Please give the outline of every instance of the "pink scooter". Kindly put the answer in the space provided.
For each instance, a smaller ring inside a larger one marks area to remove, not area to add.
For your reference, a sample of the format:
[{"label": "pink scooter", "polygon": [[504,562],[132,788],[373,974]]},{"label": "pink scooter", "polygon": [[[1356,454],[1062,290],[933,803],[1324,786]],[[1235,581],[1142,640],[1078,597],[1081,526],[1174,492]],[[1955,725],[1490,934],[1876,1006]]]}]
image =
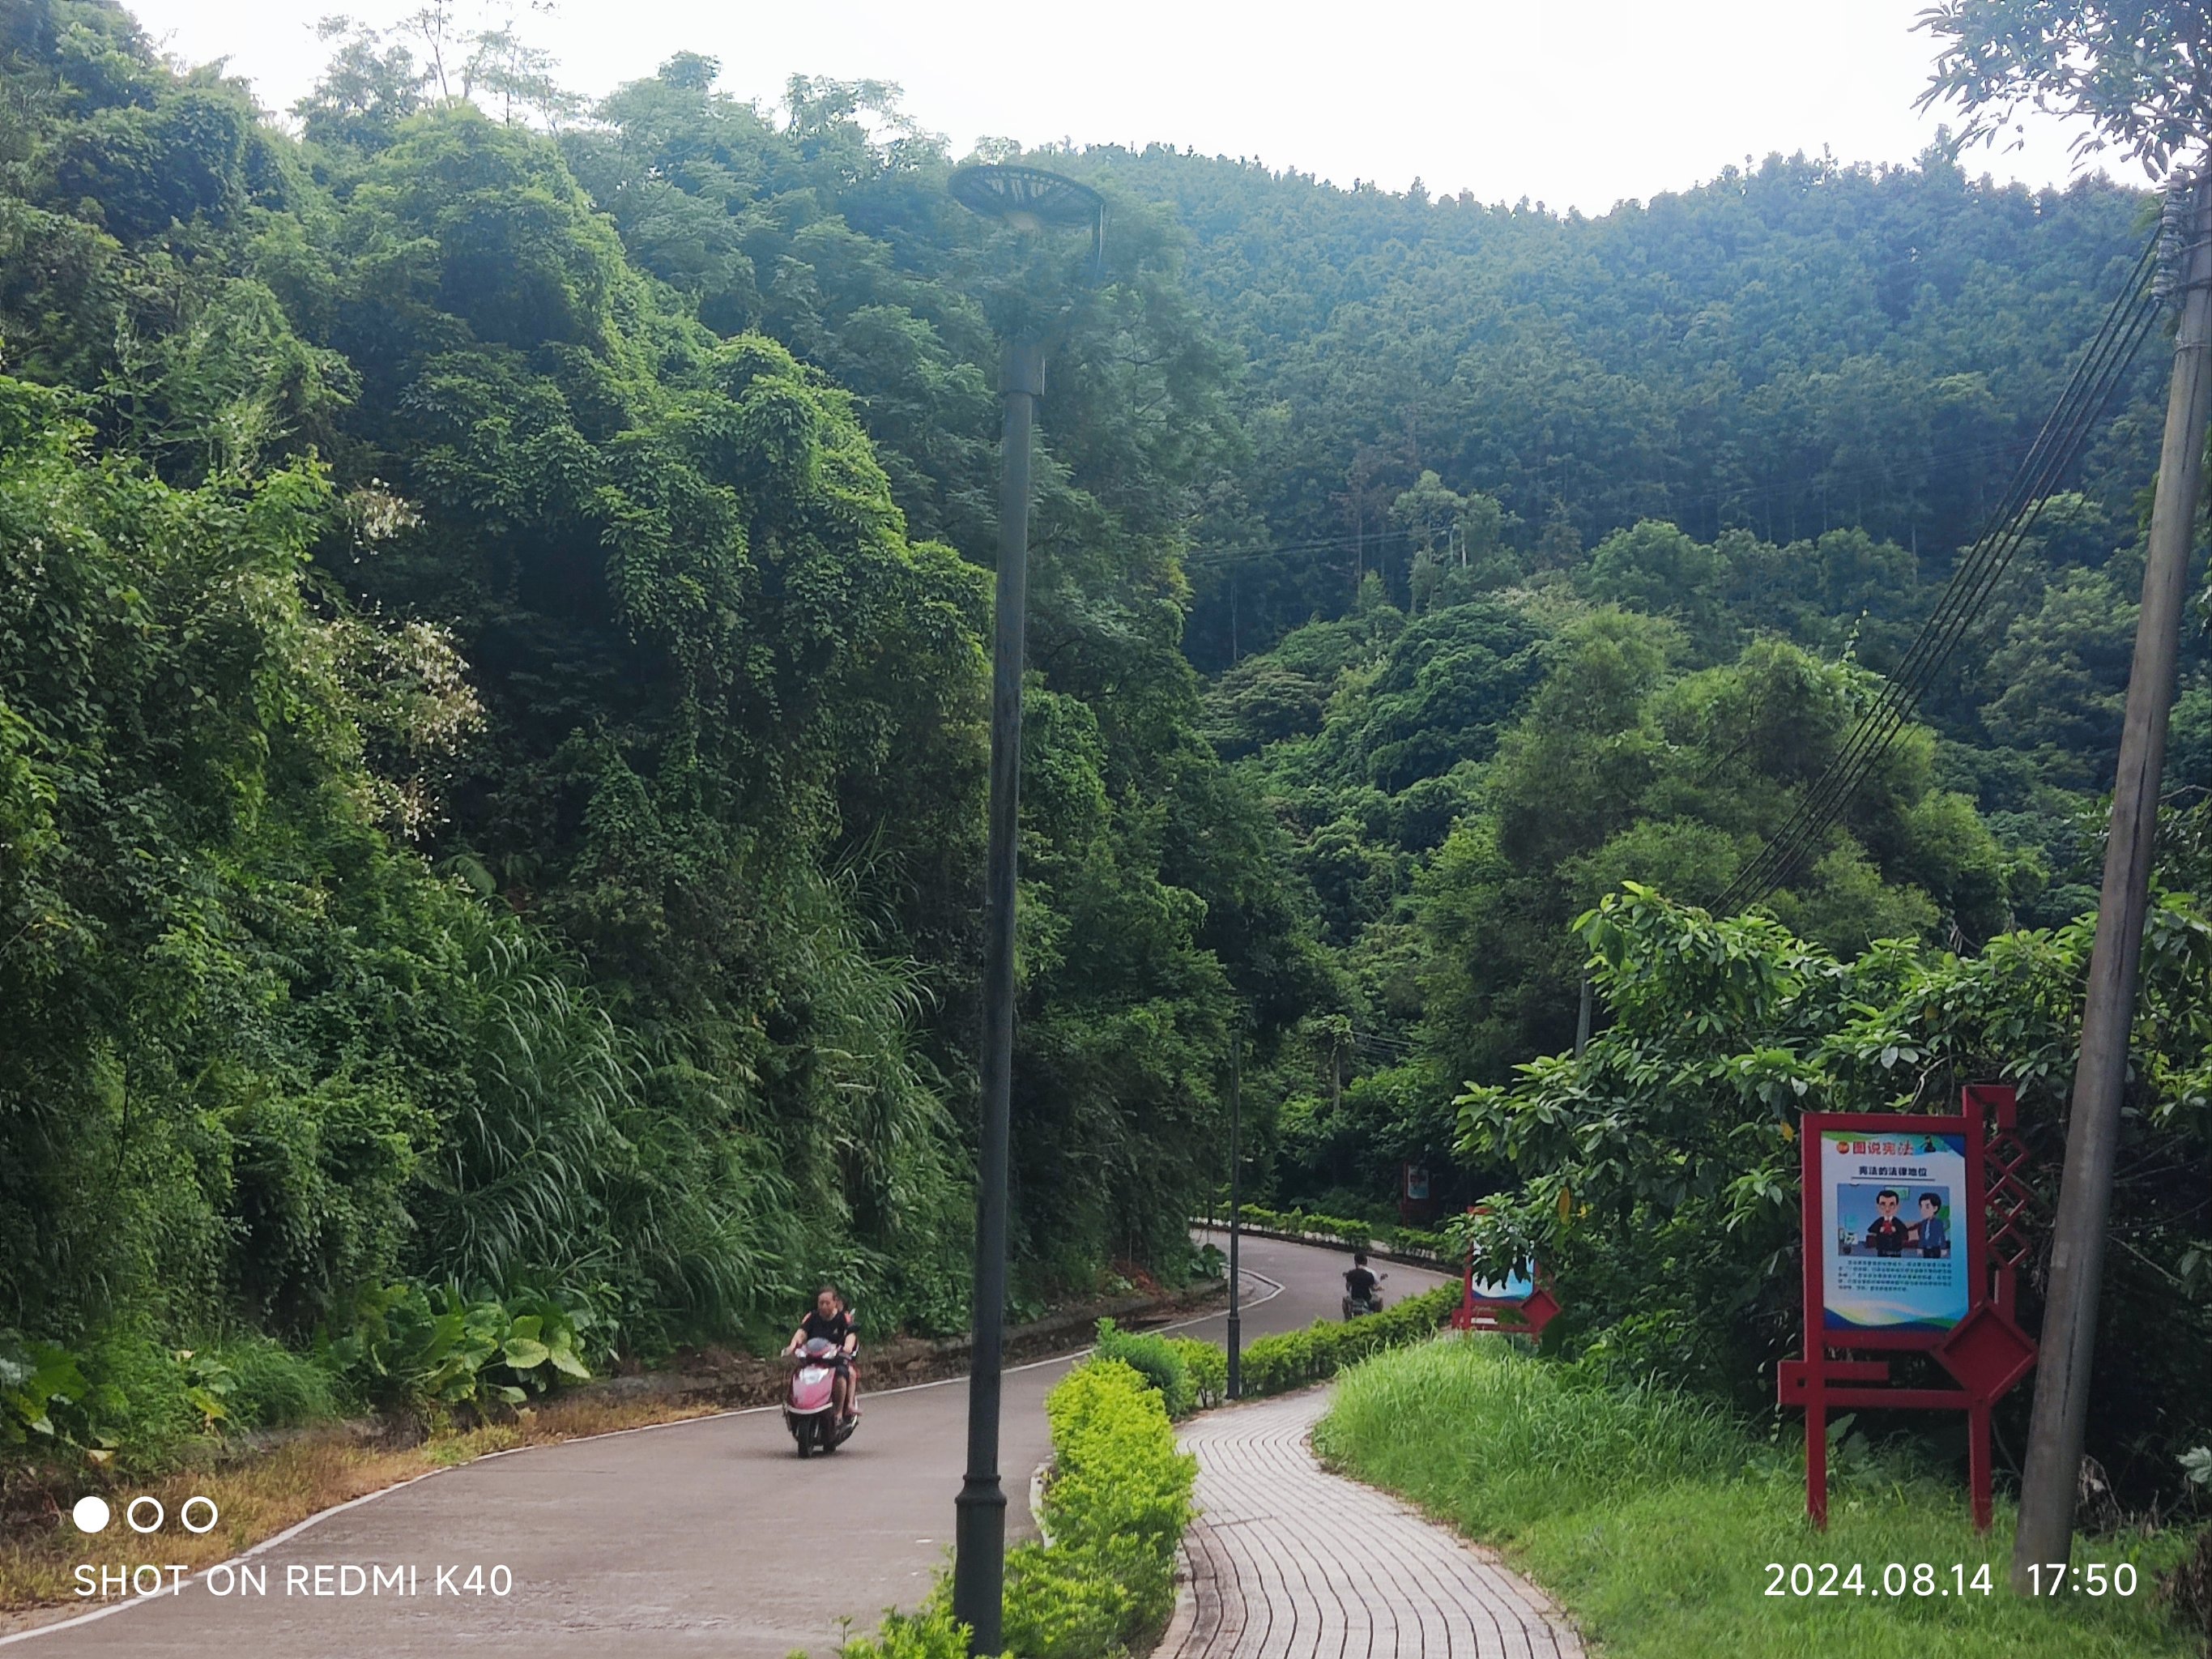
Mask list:
[{"label": "pink scooter", "polygon": [[807,1341],[796,1357],[796,1365],[783,1407],[784,1420],[795,1439],[799,1457],[833,1452],[850,1437],[857,1423],[853,1418],[840,1420],[836,1408],[836,1346],[817,1337]]}]

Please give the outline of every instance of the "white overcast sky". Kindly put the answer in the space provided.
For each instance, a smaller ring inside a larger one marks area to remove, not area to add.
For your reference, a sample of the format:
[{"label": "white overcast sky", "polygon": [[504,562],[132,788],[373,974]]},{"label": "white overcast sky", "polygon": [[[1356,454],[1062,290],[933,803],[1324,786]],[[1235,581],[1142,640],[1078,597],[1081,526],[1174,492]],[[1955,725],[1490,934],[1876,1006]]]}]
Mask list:
[{"label": "white overcast sky", "polygon": [[[1931,39],[1911,26],[1927,0],[1379,0],[1323,7],[1233,0],[1124,0],[1079,7],[1027,0],[559,0],[550,13],[515,7],[525,35],[554,52],[568,86],[594,94],[650,72],[672,52],[692,49],[720,59],[724,89],[772,106],[791,73],[899,82],[910,115],[964,149],[978,136],[1012,137],[1027,143],[1158,141],[1400,191],[1419,176],[1431,191],[1602,212],[1619,200],[1689,187],[1748,155],[1828,149],[1843,161],[1906,161],[1925,147],[1942,117],[1913,111],[1934,56]],[[421,0],[286,4],[260,0],[142,0],[132,9],[157,43],[195,63],[222,56],[280,111],[310,88],[325,54],[312,22],[328,9],[386,24]],[[2066,128],[2037,120],[2018,151],[1977,149],[1969,168],[2043,185],[2075,175]],[[2093,160],[2119,176],[2142,182],[2124,164]],[[457,0],[465,19],[479,0]]]}]

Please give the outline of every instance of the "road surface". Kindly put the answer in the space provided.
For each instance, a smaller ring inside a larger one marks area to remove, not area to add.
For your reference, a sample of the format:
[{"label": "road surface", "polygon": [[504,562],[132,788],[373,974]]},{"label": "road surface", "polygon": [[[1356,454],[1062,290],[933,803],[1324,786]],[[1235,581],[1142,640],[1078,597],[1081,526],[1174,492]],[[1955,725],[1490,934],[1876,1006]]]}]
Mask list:
[{"label": "road surface", "polygon": [[[795,1650],[830,1654],[845,1633],[871,1631],[884,1607],[917,1602],[947,1559],[964,1456],[967,1389],[963,1381],[865,1395],[862,1427],[835,1456],[801,1463],[775,1408],[720,1415],[485,1458],[332,1512],[254,1555],[268,1591],[216,1595],[204,1579],[170,1594],[119,1601],[112,1613],[0,1638],[10,1659],[236,1659],[268,1654],[336,1659],[448,1659],[455,1653],[534,1658],[607,1652],[636,1659],[783,1659]],[[1337,1316],[1343,1254],[1276,1241],[1246,1239],[1245,1340]],[[1026,1503],[1030,1473],[1050,1451],[1042,1399],[1073,1358],[1024,1366],[1006,1376],[1001,1457],[1012,1537],[1034,1535]],[[337,1569],[414,1568],[415,1594],[316,1595],[318,1565],[332,1591],[349,1581]],[[1392,1264],[1390,1300],[1437,1282],[1437,1274]],[[1218,1340],[1225,1316],[1217,1313],[1183,1328]],[[508,1594],[492,1594],[495,1566],[512,1576]],[[456,1593],[438,1594],[440,1568]]]}]

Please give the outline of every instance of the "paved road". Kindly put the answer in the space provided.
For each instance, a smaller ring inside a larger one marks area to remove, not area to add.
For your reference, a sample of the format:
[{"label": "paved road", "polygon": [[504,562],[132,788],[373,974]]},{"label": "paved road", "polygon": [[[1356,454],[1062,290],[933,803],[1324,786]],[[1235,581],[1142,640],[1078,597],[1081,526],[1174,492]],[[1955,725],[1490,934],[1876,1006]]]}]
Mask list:
[{"label": "paved road", "polygon": [[[946,1559],[964,1455],[966,1388],[957,1382],[867,1396],[862,1429],[835,1457],[800,1463],[774,1409],[719,1416],[486,1458],[334,1513],[252,1558],[267,1571],[267,1596],[217,1596],[189,1580],[182,1593],[129,1602],[112,1615],[0,1639],[28,1659],[229,1659],[268,1654],[329,1659],[450,1659],[457,1645],[473,1654],[527,1656],[620,1652],[626,1659],[783,1659],[795,1649],[831,1652],[844,1620],[866,1631],[886,1605],[912,1605]],[[1254,1239],[1243,1247],[1245,1268],[1284,1287],[1264,1302],[1266,1284],[1249,1287],[1245,1339],[1335,1316],[1344,1256],[1327,1249]],[[1006,1377],[1002,1450],[1012,1535],[1031,1535],[1027,1475],[1049,1452],[1042,1398],[1072,1359],[1026,1366]],[[415,1566],[420,1593],[322,1596],[286,1593],[288,1568]],[[509,1595],[434,1595],[438,1566],[506,1566],[514,1583]],[[1393,1265],[1391,1298],[1435,1282],[1436,1275]],[[1223,1315],[1191,1324],[1191,1334],[1219,1336]]]},{"label": "paved road", "polygon": [[1212,1413],[1193,1422],[1180,1437],[1200,1461],[1196,1498],[1202,1514],[1186,1539],[1186,1576],[1178,1609],[1158,1651],[1158,1659],[1579,1659],[1584,1651],[1571,1623],[1533,1586],[1504,1567],[1493,1553],[1472,1546],[1394,1498],[1321,1470],[1304,1443],[1311,1425],[1325,1411],[1329,1390],[1322,1389]]}]

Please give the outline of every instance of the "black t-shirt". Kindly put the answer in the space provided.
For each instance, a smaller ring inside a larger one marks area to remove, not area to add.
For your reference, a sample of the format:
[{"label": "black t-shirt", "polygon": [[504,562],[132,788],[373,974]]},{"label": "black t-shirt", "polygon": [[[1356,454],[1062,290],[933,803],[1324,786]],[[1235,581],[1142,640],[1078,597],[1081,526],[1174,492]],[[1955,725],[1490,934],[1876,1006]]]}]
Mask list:
[{"label": "black t-shirt", "polygon": [[850,1316],[846,1310],[841,1310],[826,1317],[816,1310],[810,1310],[802,1321],[802,1333],[807,1340],[823,1339],[842,1348],[853,1327]]},{"label": "black t-shirt", "polygon": [[1344,1274],[1348,1294],[1358,1299],[1364,1300],[1370,1297],[1378,1282],[1373,1272],[1364,1267],[1354,1267]]}]

